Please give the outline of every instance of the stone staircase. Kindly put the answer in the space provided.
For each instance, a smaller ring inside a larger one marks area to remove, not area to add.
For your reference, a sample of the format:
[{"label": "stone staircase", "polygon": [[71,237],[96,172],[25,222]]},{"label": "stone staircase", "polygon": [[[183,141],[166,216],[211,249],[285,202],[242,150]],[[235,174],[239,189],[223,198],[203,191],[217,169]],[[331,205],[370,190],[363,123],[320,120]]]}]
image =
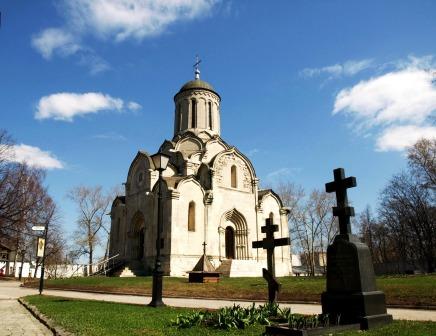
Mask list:
[{"label": "stone staircase", "polygon": [[222,261],[220,265],[216,270],[216,271],[221,273],[223,276],[230,277],[238,276],[247,277],[262,277],[262,267],[267,267],[262,263],[258,262],[255,260],[245,260],[227,259]]},{"label": "stone staircase", "polygon": [[216,270],[216,272],[220,272],[222,276],[223,276],[229,277],[230,276],[232,261],[232,259],[225,259],[227,260],[222,260],[221,264],[219,266]]},{"label": "stone staircase", "polygon": [[130,262],[126,265],[115,272],[114,271],[113,276],[118,277],[132,277],[149,275],[140,261],[133,261],[131,262]]}]

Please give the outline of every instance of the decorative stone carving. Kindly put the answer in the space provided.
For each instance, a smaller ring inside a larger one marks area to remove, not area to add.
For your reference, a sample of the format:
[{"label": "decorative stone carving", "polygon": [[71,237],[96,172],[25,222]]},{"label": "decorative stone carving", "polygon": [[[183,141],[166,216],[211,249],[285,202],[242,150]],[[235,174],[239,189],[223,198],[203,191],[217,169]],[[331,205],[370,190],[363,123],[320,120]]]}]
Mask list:
[{"label": "decorative stone carving", "polygon": [[193,91],[189,91],[183,92],[178,94],[180,100],[181,99],[188,98],[193,96],[197,96],[208,97],[218,101],[220,101],[220,98],[215,94],[209,91],[200,90],[197,90]]},{"label": "decorative stone carving", "polygon": [[231,165],[235,164],[239,169],[243,189],[251,190],[252,186],[251,174],[245,162],[240,158],[233,153],[228,154],[224,155],[219,158],[216,166],[217,166],[215,177],[215,181],[219,184],[217,185],[226,186],[223,182],[223,169],[228,169]]},{"label": "decorative stone carving", "polygon": [[213,192],[211,191],[207,191],[205,194],[204,199],[204,203],[205,205],[209,205],[212,204],[213,200]]}]

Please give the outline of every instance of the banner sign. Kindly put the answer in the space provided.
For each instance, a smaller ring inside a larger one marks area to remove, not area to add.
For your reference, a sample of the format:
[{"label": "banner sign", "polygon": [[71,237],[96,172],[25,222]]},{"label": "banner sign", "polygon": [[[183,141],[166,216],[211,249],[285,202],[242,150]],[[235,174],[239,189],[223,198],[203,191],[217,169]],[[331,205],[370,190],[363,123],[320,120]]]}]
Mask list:
[{"label": "banner sign", "polygon": [[44,252],[45,240],[44,238],[39,237],[37,241],[37,257],[42,257],[44,256]]}]

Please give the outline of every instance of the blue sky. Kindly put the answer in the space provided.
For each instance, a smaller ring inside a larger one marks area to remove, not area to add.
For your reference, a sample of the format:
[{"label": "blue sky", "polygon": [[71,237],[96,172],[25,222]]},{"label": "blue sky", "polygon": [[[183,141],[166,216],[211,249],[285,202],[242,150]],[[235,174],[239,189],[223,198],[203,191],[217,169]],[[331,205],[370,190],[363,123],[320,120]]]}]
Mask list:
[{"label": "blue sky", "polygon": [[435,66],[436,6],[435,1],[312,1],[176,0],[122,1],[118,0],[32,1],[2,0],[0,6],[2,21],[0,31],[0,128],[6,129],[16,140],[16,159],[46,168],[48,189],[61,207],[65,229],[70,232],[74,229],[75,208],[64,196],[68,190],[77,185],[102,185],[109,188],[124,182],[131,161],[140,148],[154,154],[164,139],[171,139],[173,130],[173,96],[186,81],[193,79],[193,64],[197,53],[201,59],[201,77],[212,84],[221,96],[221,135],[229,143],[236,146],[252,159],[261,183],[268,186],[283,178],[302,185],[307,189],[321,188],[332,179],[332,169],[344,166],[347,175],[357,176],[358,187],[349,194],[358,213],[368,204],[376,207],[378,194],[391,176],[406,167],[404,149],[421,136],[436,137],[436,129],[431,120],[436,108]]}]

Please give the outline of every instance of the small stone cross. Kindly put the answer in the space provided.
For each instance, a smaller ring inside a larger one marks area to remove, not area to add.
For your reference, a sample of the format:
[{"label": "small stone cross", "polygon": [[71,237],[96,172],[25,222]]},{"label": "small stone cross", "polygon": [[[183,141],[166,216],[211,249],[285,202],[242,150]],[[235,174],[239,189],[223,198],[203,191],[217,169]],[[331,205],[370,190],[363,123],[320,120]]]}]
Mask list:
[{"label": "small stone cross", "polygon": [[266,225],[261,227],[261,232],[266,234],[266,238],[260,241],[256,241],[252,243],[252,248],[262,248],[267,250],[267,265],[268,269],[263,268],[263,277],[268,283],[269,301],[274,303],[276,296],[276,292],[278,292],[280,288],[280,285],[275,278],[275,269],[274,252],[274,248],[280,246],[290,245],[290,238],[284,238],[274,239],[274,232],[278,232],[278,225],[273,224],[272,219],[268,218],[266,220]]},{"label": "small stone cross", "polygon": [[338,217],[339,221],[339,226],[340,234],[350,234],[351,230],[350,217],[355,215],[354,208],[349,206],[348,202],[347,191],[348,188],[356,187],[357,183],[355,177],[351,177],[345,178],[345,173],[343,168],[338,168],[333,171],[334,175],[334,181],[325,184],[326,192],[329,193],[334,192],[336,193],[337,207],[333,207],[333,215]]},{"label": "small stone cross", "polygon": [[206,253],[206,245],[208,245],[204,242],[202,243],[203,247],[203,254],[205,257]]}]

